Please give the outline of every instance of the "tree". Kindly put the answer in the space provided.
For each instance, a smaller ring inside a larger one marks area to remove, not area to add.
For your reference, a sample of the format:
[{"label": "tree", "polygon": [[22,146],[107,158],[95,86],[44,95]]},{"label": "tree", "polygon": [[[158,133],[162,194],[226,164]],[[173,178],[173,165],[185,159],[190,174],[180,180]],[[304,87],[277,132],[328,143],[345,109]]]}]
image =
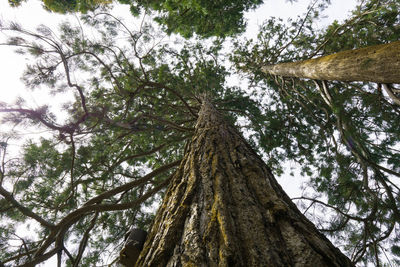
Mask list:
[{"label": "tree", "polygon": [[[317,80],[357,81],[372,82],[388,84],[395,83],[400,83],[400,77],[398,74],[400,70],[400,41],[391,43],[371,46],[354,50],[348,50],[318,58],[314,58],[299,62],[283,63],[275,65],[264,66],[262,69],[265,73],[273,75],[286,77],[307,78]],[[396,98],[391,92],[390,96],[394,96],[393,100],[400,104],[400,100],[395,100]]]},{"label": "tree", "polygon": [[[140,30],[132,31],[120,20],[110,14],[101,13],[88,15],[82,19],[82,25],[62,24],[58,35],[43,25],[35,31],[28,31],[16,23],[2,24],[2,31],[7,32],[10,37],[6,44],[16,47],[18,52],[32,57],[32,63],[28,66],[23,78],[27,87],[62,96],[65,102],[59,109],[51,104],[34,108],[22,99],[18,99],[16,103],[1,103],[0,111],[6,114],[2,121],[13,126],[12,132],[8,132],[2,127],[1,143],[0,196],[2,225],[0,229],[1,247],[1,262],[6,265],[19,266],[33,266],[57,254],[59,263],[65,262],[67,266],[91,266],[107,260],[107,256],[116,258],[125,233],[133,225],[146,229],[152,220],[153,212],[145,208],[162,196],[172,174],[182,158],[186,141],[191,139],[199,108],[198,95],[208,92],[218,109],[224,110],[231,122],[235,122],[239,115],[258,125],[258,106],[241,89],[225,86],[225,80],[229,74],[220,62],[219,51],[222,45],[217,40],[206,49],[201,43],[182,43],[180,50],[173,49],[164,44],[158,44],[157,31],[144,21]],[[26,141],[19,156],[9,152],[22,128],[48,132],[47,136]],[[32,229],[30,236],[19,232],[19,227]],[[90,29],[94,36],[83,36],[84,29]],[[60,113],[67,114],[64,118],[58,117]]]},{"label": "tree", "polygon": [[[86,13],[99,7],[108,5],[113,2],[110,0],[43,0],[44,7],[48,10],[54,12],[65,14],[66,13],[75,12],[79,12]],[[8,0],[9,4],[13,7],[17,7],[27,0]]]},{"label": "tree", "polygon": [[278,184],[270,170],[234,128],[228,125],[205,96],[198,118],[194,135],[185,155],[172,179],[163,201],[136,266],[298,266],[353,266],[349,259],[337,249],[303,216]]},{"label": "tree", "polygon": [[[362,46],[379,44],[398,37],[398,5],[392,1],[367,1],[358,10],[359,14],[342,25],[334,24],[322,33],[314,31],[312,24],[318,10],[313,8],[305,18],[288,27],[273,20],[268,21],[260,33],[261,43],[237,45],[236,62],[242,70],[250,70],[252,86],[259,86],[251,93],[225,85],[230,73],[221,60],[221,40],[197,43],[182,42],[180,49],[173,49],[162,43],[157,44],[157,31],[145,22],[138,31],[132,31],[119,19],[107,13],[87,14],[80,25],[62,24],[59,36],[43,25],[33,33],[16,24],[5,25],[1,30],[13,32],[7,44],[17,46],[17,52],[33,55],[34,59],[28,66],[23,78],[27,86],[36,90],[46,86],[46,92],[72,98],[60,109],[68,116],[60,118],[52,105],[33,107],[22,99],[13,104],[1,103],[0,111],[7,114],[5,120],[13,126],[12,132],[1,135],[0,201],[2,224],[0,232],[2,262],[10,265],[35,264],[55,255],[69,266],[91,266],[106,260],[107,254],[117,255],[125,233],[132,225],[148,229],[154,216],[147,208],[164,195],[164,189],[172,180],[182,161],[194,154],[192,147],[184,145],[195,135],[195,125],[202,102],[200,96],[206,93],[228,122],[245,131],[249,144],[241,143],[244,153],[262,165],[254,166],[274,186],[275,180],[249,147],[264,155],[275,174],[280,174],[283,160],[294,160],[301,164],[302,173],[311,176],[309,185],[316,189],[319,195],[304,195],[297,200],[306,204],[305,212],[322,209],[324,216],[314,217],[318,230],[323,231],[344,249],[354,263],[375,261],[379,266],[381,253],[390,247],[395,260],[398,237],[397,197],[399,191],[394,179],[399,167],[400,158],[396,148],[399,138],[399,107],[370,84],[326,83],[265,76],[261,71],[261,66],[286,61],[301,60]],[[19,129],[29,127],[50,132],[47,137],[27,141],[19,157],[9,154]],[[288,214],[299,214],[279,188],[275,186],[275,192],[289,208]],[[278,201],[271,208],[275,220],[286,221]],[[19,225],[32,228],[32,236],[25,236],[17,231]],[[373,34],[376,28],[370,25],[379,25],[386,30],[380,35]],[[327,103],[324,98],[324,85],[333,101]],[[328,245],[331,253],[347,262],[335,249]],[[310,226],[317,238],[328,242]],[[143,255],[152,255],[147,244]],[[310,225],[301,215],[300,224]],[[358,161],[357,156],[367,152],[367,156]],[[219,203],[216,207],[223,211],[225,207]],[[95,32],[90,37],[82,33]],[[157,237],[153,230],[149,238]],[[234,139],[239,136],[230,130]],[[218,223],[213,220],[211,229]],[[188,208],[179,206],[181,212]],[[382,2],[394,4],[382,6]]]},{"label": "tree", "polygon": [[[306,15],[285,25],[280,21],[271,18],[262,26],[257,42],[247,41],[235,44],[237,48],[232,59],[237,68],[251,79],[255,94],[264,99],[263,111],[268,122],[264,128],[260,143],[268,152],[271,158],[293,160],[301,165],[302,173],[310,177],[309,183],[318,193],[306,193],[297,199],[308,212],[317,206],[336,215],[320,221],[317,227],[340,242],[345,239],[346,249],[354,262],[374,261],[377,266],[383,262],[398,262],[397,234],[399,213],[397,197],[399,193],[398,179],[400,172],[398,146],[400,138],[398,132],[399,122],[398,89],[394,83],[399,81],[397,72],[390,69],[380,75],[370,74],[367,80],[359,77],[355,71],[344,74],[343,68],[358,70],[358,74],[364,75],[369,68],[368,64],[361,64],[357,67],[338,61],[340,56],[366,51],[376,45],[380,47],[396,47],[399,34],[399,1],[367,1],[358,6],[352,17],[341,24],[335,22],[322,32],[316,32],[313,23],[320,13],[311,6]],[[331,65],[329,70],[323,73],[325,65],[302,71],[317,62],[327,63],[330,59],[341,65]],[[344,82],[350,80],[379,81],[378,85],[366,82]],[[394,69],[398,64],[398,53],[394,53]],[[386,63],[382,62],[372,67],[386,68]],[[271,161],[270,166],[279,166],[279,162]],[[266,75],[262,70],[271,71],[271,75]],[[325,202],[320,199],[321,195],[327,196]],[[286,68],[301,65],[300,69]],[[386,251],[394,253],[389,257]],[[378,35],[375,29],[381,29]],[[336,76],[329,76],[328,72]]]},{"label": "tree", "polygon": [[[195,33],[202,37],[218,36],[222,37],[235,35],[245,30],[246,23],[243,17],[245,12],[255,8],[262,4],[263,0],[218,1],[206,0],[158,0],[136,1],[118,0],[119,3],[125,4],[129,4],[133,15],[137,16],[142,13],[148,13],[152,11],[158,12],[154,20],[159,22],[167,33],[178,33],[186,37],[190,37]],[[81,12],[85,13],[96,9],[96,8],[110,5],[113,1],[109,0],[43,0],[45,7],[50,10],[58,13]],[[20,5],[23,0],[9,0],[10,5],[16,6]]]}]

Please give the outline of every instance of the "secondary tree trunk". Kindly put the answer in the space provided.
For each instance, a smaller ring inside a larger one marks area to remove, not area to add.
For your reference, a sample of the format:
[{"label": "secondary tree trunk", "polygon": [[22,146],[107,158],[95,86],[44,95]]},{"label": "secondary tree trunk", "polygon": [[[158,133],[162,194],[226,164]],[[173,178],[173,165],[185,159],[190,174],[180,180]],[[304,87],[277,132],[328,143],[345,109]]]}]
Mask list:
[{"label": "secondary tree trunk", "polygon": [[330,55],[298,62],[284,63],[274,65],[270,65],[262,67],[262,71],[269,74],[286,77],[290,77],[307,78],[319,80],[354,81],[359,81],[383,83],[400,83],[400,41],[396,41],[388,44],[376,45],[354,50],[349,50]]},{"label": "secondary tree trunk", "polygon": [[328,239],[320,233],[311,222],[304,217],[281,188],[265,164],[233,127],[229,126],[209,102],[204,101],[198,119],[194,136],[182,162],[174,176],[164,198],[163,203],[158,212],[136,266],[287,266],[353,266],[348,258],[332,245]]}]

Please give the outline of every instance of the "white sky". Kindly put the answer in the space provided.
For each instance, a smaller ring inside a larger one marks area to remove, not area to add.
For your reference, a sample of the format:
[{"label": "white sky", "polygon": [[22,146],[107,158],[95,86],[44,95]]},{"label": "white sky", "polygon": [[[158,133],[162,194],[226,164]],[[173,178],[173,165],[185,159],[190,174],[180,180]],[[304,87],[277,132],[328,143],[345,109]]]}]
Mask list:
[{"label": "white sky", "polygon": [[[9,47],[0,46],[0,72],[1,76],[0,95],[0,102],[5,102],[10,103],[19,95],[28,100],[33,107],[51,101],[56,101],[49,96],[40,91],[34,92],[25,90],[24,86],[20,81],[21,74],[25,68],[25,60],[24,56],[15,54]],[[11,9],[6,0],[0,0],[0,21],[14,21],[19,23],[25,27],[34,28],[39,24],[43,24],[54,28],[61,21],[66,19],[65,16],[46,12],[41,6],[41,2],[37,0],[33,1],[32,0],[18,8]],[[255,38],[258,30],[258,25],[271,16],[280,17],[285,20],[289,17],[296,17],[301,14],[305,13],[310,0],[298,0],[298,2],[291,4],[284,0],[266,0],[264,5],[258,9],[245,16],[249,20],[247,36]],[[340,21],[346,18],[350,15],[349,10],[353,9],[357,0],[331,0],[331,6],[323,13],[328,17],[318,24],[319,27],[323,27],[336,19]],[[278,180],[287,193],[291,196],[299,195],[299,190],[302,180],[291,177],[283,177]],[[126,15],[130,17],[127,5],[126,7],[119,7],[116,12],[120,16]],[[41,266],[49,267],[56,266],[56,258],[54,257]],[[4,37],[0,32],[0,42]]]},{"label": "white sky", "polygon": [[[20,82],[20,78],[25,65],[24,57],[13,53],[13,49],[5,47],[0,47],[0,70],[2,82],[0,89],[0,101],[11,102],[18,95],[22,95],[29,98],[39,104],[46,101],[41,94],[34,96],[32,92],[27,93],[23,86]],[[36,0],[32,0],[18,8],[10,8],[6,0],[0,1],[0,20],[5,21],[15,21],[23,25],[32,28],[40,24],[44,24],[49,26],[56,25],[65,18],[65,16],[47,12],[43,10],[41,2]],[[256,36],[258,30],[258,26],[266,19],[271,16],[281,17],[285,19],[289,17],[295,17],[306,12],[307,5],[309,4],[309,0],[298,0],[298,2],[292,4],[282,0],[267,0],[266,3],[255,11],[249,13],[246,17],[249,20],[248,25],[248,36]],[[354,7],[356,0],[332,0],[332,4],[326,11],[327,19],[318,26],[323,26],[336,19],[341,20],[345,18],[349,15],[349,11]],[[124,13],[129,16],[128,6],[125,8],[118,8],[118,14]],[[0,34],[0,41],[2,37]]]}]

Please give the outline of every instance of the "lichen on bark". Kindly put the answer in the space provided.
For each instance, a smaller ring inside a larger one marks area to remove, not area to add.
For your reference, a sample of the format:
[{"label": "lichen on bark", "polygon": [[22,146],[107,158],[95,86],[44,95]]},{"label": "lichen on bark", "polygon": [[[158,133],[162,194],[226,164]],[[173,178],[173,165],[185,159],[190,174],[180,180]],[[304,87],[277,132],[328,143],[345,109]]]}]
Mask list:
[{"label": "lichen on bark", "polygon": [[262,71],[268,74],[285,77],[289,77],[306,78],[318,80],[355,81],[373,82],[382,83],[400,83],[400,41],[396,41],[391,43],[365,47],[360,49],[348,50],[325,56],[296,62],[292,62],[263,66]]},{"label": "lichen on bark", "polygon": [[314,266],[352,266],[351,261],[329,242],[299,211],[279,185],[269,169],[238,132],[226,122],[206,98],[199,114],[195,132],[188,149],[168,188],[161,206],[158,211],[154,222],[136,266]]}]

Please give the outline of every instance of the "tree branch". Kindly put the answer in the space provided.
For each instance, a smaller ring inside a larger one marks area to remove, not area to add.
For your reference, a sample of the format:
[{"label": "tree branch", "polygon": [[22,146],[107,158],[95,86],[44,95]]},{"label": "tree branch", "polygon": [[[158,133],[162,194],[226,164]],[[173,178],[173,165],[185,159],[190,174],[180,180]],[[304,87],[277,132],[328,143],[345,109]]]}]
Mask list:
[{"label": "tree branch", "polygon": [[387,84],[382,84],[382,86],[385,91],[393,102],[398,105],[400,105],[400,98],[397,97],[392,90],[391,86]]},{"label": "tree branch", "polygon": [[13,197],[11,193],[10,193],[1,186],[0,187],[0,194],[10,203],[19,210],[22,214],[35,220],[45,227],[52,229],[56,226],[38,215],[22,205]]},{"label": "tree branch", "polygon": [[99,212],[96,212],[89,226],[86,230],[83,236],[79,246],[78,253],[75,260],[73,267],[78,267],[82,257],[87,244],[87,242],[89,238],[89,234],[90,232],[94,227],[99,214]]},{"label": "tree branch", "polygon": [[92,205],[96,203],[98,203],[105,199],[115,195],[121,192],[132,189],[134,187],[143,184],[147,182],[157,175],[167,170],[180,164],[181,160],[179,160],[163,166],[157,169],[146,175],[140,179],[130,182],[126,184],[113,189],[103,193],[97,196],[86,202],[83,206],[83,207]]}]

